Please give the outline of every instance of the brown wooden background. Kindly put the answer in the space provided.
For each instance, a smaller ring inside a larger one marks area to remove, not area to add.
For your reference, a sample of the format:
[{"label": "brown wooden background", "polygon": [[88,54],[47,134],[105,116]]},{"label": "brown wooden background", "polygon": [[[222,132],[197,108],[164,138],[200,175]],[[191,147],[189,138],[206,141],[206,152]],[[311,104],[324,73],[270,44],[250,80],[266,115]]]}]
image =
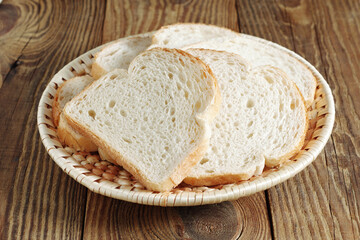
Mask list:
[{"label": "brown wooden background", "polygon": [[[360,1],[356,0],[263,0],[208,0],[204,1],[178,0],[64,1],[42,0],[4,0],[0,7],[0,86],[0,147],[0,239],[312,239],[360,239],[360,13]],[[324,150],[313,164],[292,179],[266,191],[232,202],[196,207],[163,208],[138,205],[105,197],[92,193],[65,174],[48,156],[40,140],[36,123],[37,105],[43,90],[53,75],[67,63],[79,55],[101,44],[124,36],[151,31],[175,22],[198,22],[214,24],[274,41],[300,54],[316,67],[329,83],[335,97],[337,114],[333,133]]]}]

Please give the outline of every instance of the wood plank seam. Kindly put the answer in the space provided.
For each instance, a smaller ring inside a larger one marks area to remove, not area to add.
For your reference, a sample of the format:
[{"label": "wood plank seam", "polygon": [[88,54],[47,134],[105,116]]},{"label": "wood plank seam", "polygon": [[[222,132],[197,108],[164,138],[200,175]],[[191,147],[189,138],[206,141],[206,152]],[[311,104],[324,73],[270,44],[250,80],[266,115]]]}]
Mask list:
[{"label": "wood plank seam", "polygon": [[[336,165],[337,169],[339,173],[343,173],[341,174],[342,180],[342,181],[344,184],[345,182],[344,174],[344,169],[343,168],[341,172],[338,164],[339,162],[338,156],[334,140],[333,141],[333,137],[331,134],[332,143],[334,150],[337,164]],[[350,213],[350,209],[349,208],[350,204],[349,201],[349,197],[346,191],[345,198],[346,200],[347,206],[346,206],[349,213]],[[351,223],[352,235],[355,236],[354,225],[352,224]],[[346,189],[347,191],[347,187],[345,183],[345,185],[345,191]],[[351,219],[353,219],[352,218],[351,214],[349,214]]]},{"label": "wood plank seam", "polygon": [[[333,229],[332,233],[333,239],[335,239],[335,235],[334,220],[333,211],[329,200],[328,203],[327,202],[329,208],[332,221],[332,231]],[[326,150],[324,154],[325,156],[326,165],[328,166],[328,157],[326,152]],[[327,181],[328,192],[330,192],[330,183],[331,182]],[[328,178],[329,180],[329,171],[327,168],[327,172]],[[333,136],[329,137],[332,138],[332,137]]]},{"label": "wood plank seam", "polygon": [[292,48],[293,48],[292,50],[297,53],[297,51],[295,41],[295,36],[294,29],[291,17],[289,17],[289,11],[287,6],[285,6],[285,9],[284,14],[285,12],[284,20],[288,22],[289,23],[289,27],[291,36],[290,40]]},{"label": "wood plank seam", "polygon": [[273,219],[272,214],[270,201],[269,196],[269,190],[265,190],[265,195],[267,211],[269,221],[271,237],[273,239],[275,239],[274,228]]},{"label": "wood plank seam", "polygon": [[[324,66],[324,62],[322,48],[319,46],[321,45],[320,43],[319,32],[317,24],[314,23],[314,29],[317,47],[319,51],[320,55],[320,62],[322,66]],[[334,220],[334,216],[330,201],[328,201],[328,205],[332,221],[332,227],[331,225],[333,239],[335,239],[336,233],[335,234]],[[329,143],[330,141],[335,151],[333,136],[331,135],[328,141]],[[326,69],[327,68],[323,68],[325,77],[325,79],[329,79],[329,75]],[[325,156],[326,164],[327,167],[329,166],[328,163],[328,155],[327,157],[326,151],[323,150]],[[330,193],[330,183],[331,182],[327,181],[328,193]],[[329,178],[329,168],[327,168],[327,175],[328,180]],[[312,18],[314,21],[314,14],[312,11]],[[337,153],[336,155],[336,160],[337,158]]]},{"label": "wood plank seam", "polygon": [[[240,32],[242,32],[241,26],[241,23],[239,11],[236,11],[237,17],[237,19],[238,29],[239,27],[238,32],[242,33]],[[239,9],[238,1],[235,1],[235,9]]]}]

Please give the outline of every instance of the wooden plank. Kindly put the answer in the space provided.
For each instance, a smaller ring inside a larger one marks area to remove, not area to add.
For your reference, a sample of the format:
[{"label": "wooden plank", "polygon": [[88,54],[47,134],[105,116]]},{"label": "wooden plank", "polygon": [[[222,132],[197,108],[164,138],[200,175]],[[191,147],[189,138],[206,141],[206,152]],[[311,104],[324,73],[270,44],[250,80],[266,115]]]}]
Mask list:
[{"label": "wooden plank", "polygon": [[120,1],[108,1],[107,4],[103,35],[103,43],[119,38],[131,35],[157,30],[162,26],[180,22],[199,22],[209,24],[213,24],[229,28],[238,31],[237,14],[234,8],[235,5],[234,0],[218,1],[213,1],[209,0],[203,1],[181,1],[159,0],[161,1],[152,0],[135,2],[130,0],[124,0]]},{"label": "wooden plank", "polygon": [[[281,239],[287,238],[306,239],[313,238],[358,239],[359,219],[359,197],[358,184],[359,168],[354,162],[358,162],[359,156],[355,151],[359,146],[358,116],[356,105],[359,101],[358,80],[354,76],[358,75],[355,68],[356,64],[346,64],[343,69],[337,68],[338,64],[351,62],[355,59],[359,60],[359,48],[349,42],[349,36],[353,34],[352,38],[357,40],[359,32],[355,23],[359,23],[359,17],[353,14],[359,6],[335,1],[331,4],[319,1],[290,1],[272,2],[268,1],[258,2],[251,1],[252,7],[239,8],[240,13],[240,25],[244,32],[272,40],[295,51],[303,56],[318,68],[328,81],[336,98],[337,120],[342,117],[345,126],[351,122],[352,128],[343,128],[335,124],[334,135],[316,161],[296,177],[268,191],[273,227],[274,237]],[[250,5],[248,1],[240,1],[239,5]],[[337,98],[347,98],[343,102],[339,102]],[[353,86],[352,93],[348,94],[350,86]],[[337,93],[339,87],[343,90],[342,94]],[[332,38],[328,37],[328,30],[332,33]],[[343,57],[337,62],[339,53]],[[342,33],[345,28],[346,34]]]},{"label": "wooden plank", "polygon": [[[137,205],[104,197],[89,192],[86,210],[86,217],[84,229],[84,239],[144,239],[217,239],[221,238],[229,239],[248,238],[267,239],[271,238],[270,228],[264,192],[237,201],[205,206],[174,208],[165,208]],[[107,1],[107,6],[104,30],[103,41],[105,42],[129,35],[156,30],[164,25],[180,22],[197,22],[220,25],[239,31],[235,2],[231,0],[225,1],[144,1],[136,2],[128,0],[121,1]]]},{"label": "wooden plank", "polygon": [[262,209],[266,208],[264,193],[258,193],[252,196],[242,198],[236,201],[210,205],[190,207],[176,207],[170,208],[148,206],[130,203],[109,198],[93,193],[89,192],[88,197],[86,219],[84,231],[84,239],[270,239],[270,234],[265,230],[269,228],[267,212]]},{"label": "wooden plank", "polygon": [[[38,102],[45,87],[51,78],[61,67],[81,53],[100,44],[103,16],[98,11],[106,7],[100,1],[96,5],[89,2],[57,1],[17,1],[0,4],[0,19],[6,31],[1,31],[0,40],[1,58],[1,73],[6,75],[4,83],[0,91],[0,107],[1,111],[0,122],[0,154],[1,158],[0,177],[1,182],[0,191],[0,239],[66,239],[81,239],[86,198],[86,190],[61,171],[50,158],[43,147],[38,135],[36,118]],[[4,18],[4,11],[10,11],[6,16],[16,12],[16,20]]]},{"label": "wooden plank", "polygon": [[21,13],[27,12],[26,8],[30,8],[34,5],[31,3],[23,4],[19,1],[13,1],[12,4],[8,4],[4,3],[1,5],[0,12],[1,25],[0,32],[0,46],[2,46],[0,49],[1,60],[0,65],[0,88],[2,85],[3,81],[5,81],[6,77],[10,70],[12,66],[16,67],[16,63],[24,48],[30,40],[32,35],[36,30],[35,26],[31,24],[35,21],[36,16],[32,14],[25,16]]},{"label": "wooden plank", "polygon": [[334,130],[332,135],[333,147],[330,151],[326,152],[328,167],[328,172],[330,179],[328,187],[331,192],[329,200],[334,226],[333,237],[336,239],[360,239],[360,191],[359,187],[360,183],[360,168],[359,164],[360,158],[360,79],[359,81],[360,71],[359,67],[360,61],[360,43],[354,39],[359,39],[360,35],[360,16],[357,14],[360,10],[360,3],[357,1],[339,1],[333,0],[325,3],[321,1],[315,1],[312,9],[314,21],[317,27],[319,44],[323,63],[327,79],[332,89],[335,100],[335,106],[337,111]]}]

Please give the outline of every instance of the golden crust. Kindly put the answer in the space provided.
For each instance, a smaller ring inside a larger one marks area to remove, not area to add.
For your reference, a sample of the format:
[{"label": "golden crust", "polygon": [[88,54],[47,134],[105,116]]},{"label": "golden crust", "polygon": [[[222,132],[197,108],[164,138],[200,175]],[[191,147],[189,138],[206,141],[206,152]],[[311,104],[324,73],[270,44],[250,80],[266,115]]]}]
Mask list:
[{"label": "golden crust", "polygon": [[92,77],[96,80],[98,79],[103,75],[107,73],[108,72],[99,65],[99,64],[94,61],[92,65],[91,72]]},{"label": "golden crust", "polygon": [[248,174],[225,174],[221,175],[217,175],[197,178],[195,177],[185,177],[184,182],[190,185],[195,186],[211,186],[223,184],[228,184],[237,182],[250,179],[252,176]]},{"label": "golden crust", "polygon": [[59,98],[60,92],[64,84],[62,84],[57,90],[55,95],[54,98],[52,106],[52,111],[53,121],[56,128],[59,124],[60,115],[62,110],[60,109],[59,102]]},{"label": "golden crust", "polygon": [[90,152],[94,152],[98,150],[97,146],[89,139],[85,137],[79,133],[70,126],[67,123],[62,114],[61,113],[59,123],[57,131],[58,137],[60,141],[63,145],[66,145],[73,148],[78,151]]}]

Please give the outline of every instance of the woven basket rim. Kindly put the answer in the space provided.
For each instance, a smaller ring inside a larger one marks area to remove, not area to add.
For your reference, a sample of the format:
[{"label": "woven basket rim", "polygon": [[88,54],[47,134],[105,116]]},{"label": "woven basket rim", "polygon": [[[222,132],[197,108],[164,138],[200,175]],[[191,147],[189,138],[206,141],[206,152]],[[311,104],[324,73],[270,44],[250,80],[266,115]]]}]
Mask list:
[{"label": "woven basket rim", "polygon": [[[317,82],[317,91],[315,95],[318,99],[315,105],[315,109],[322,118],[317,121],[312,138],[298,155],[295,160],[292,160],[280,167],[269,171],[266,175],[256,177],[244,182],[224,185],[220,186],[199,188],[206,190],[197,192],[184,190],[178,192],[164,193],[157,193],[147,190],[118,186],[97,176],[89,175],[87,170],[82,168],[61,145],[56,138],[57,134],[52,121],[52,115],[51,111],[52,99],[57,88],[63,79],[68,79],[86,71],[87,66],[91,65],[94,54],[107,45],[116,42],[113,41],[95,48],[83,54],[66,65],[52,78],[43,93],[38,106],[37,122],[41,139],[47,151],[51,157],[61,169],[78,182],[94,192],[113,198],[141,204],[163,206],[191,206],[218,203],[224,201],[233,200],[265,190],[280,183],[285,181],[298,173],[315,160],[324,147],[331,134],[334,123],[335,115],[335,110],[333,97],[329,86],[320,73],[307,61],[296,53],[277,44],[264,39],[244,34],[240,35],[262,43],[282,51],[286,52],[307,66],[316,78]],[[154,32],[150,32],[126,37],[115,41],[120,41],[134,37],[150,37]]]}]

